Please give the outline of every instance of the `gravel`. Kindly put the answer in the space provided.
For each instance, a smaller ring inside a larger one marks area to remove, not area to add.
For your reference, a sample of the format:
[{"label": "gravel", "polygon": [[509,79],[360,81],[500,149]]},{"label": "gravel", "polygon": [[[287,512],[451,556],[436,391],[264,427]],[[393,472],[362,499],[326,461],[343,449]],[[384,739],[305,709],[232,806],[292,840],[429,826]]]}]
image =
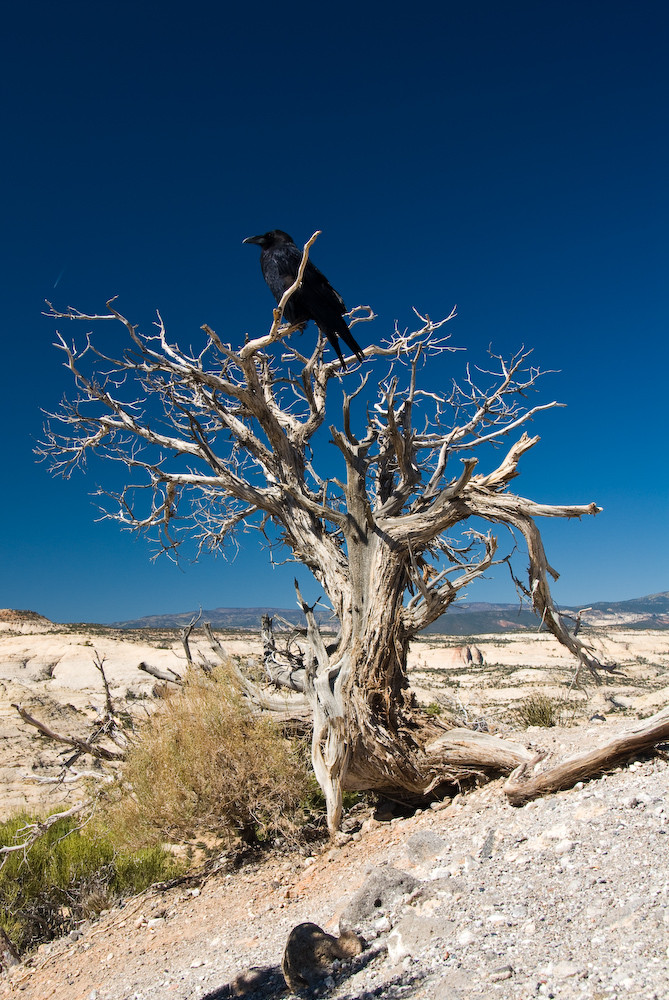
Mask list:
[{"label": "gravel", "polygon": [[[18,996],[47,1000],[212,1000],[229,995],[226,985],[239,973],[256,966],[261,984],[257,997],[287,996],[277,972],[288,933],[299,922],[310,919],[334,934],[353,899],[368,919],[370,948],[351,962],[338,963],[317,995],[339,1000],[379,997],[418,1000],[526,1000],[534,996],[567,1000],[665,999],[669,994],[669,765],[659,756],[516,809],[506,803],[499,780],[457,799],[449,807],[383,823],[368,819],[359,835],[343,837],[338,846],[325,845],[306,861],[296,854],[273,857],[234,873],[215,875],[201,885],[199,896],[184,888],[152,893],[111,912],[73,937],[39,949],[30,966],[20,965],[0,981],[0,997]],[[386,883],[406,886],[405,894],[374,907],[383,870]],[[602,728],[591,726],[572,737],[567,729],[560,739],[581,739],[577,748],[589,747]],[[370,886],[376,886],[376,898],[365,911],[361,901]]]}]

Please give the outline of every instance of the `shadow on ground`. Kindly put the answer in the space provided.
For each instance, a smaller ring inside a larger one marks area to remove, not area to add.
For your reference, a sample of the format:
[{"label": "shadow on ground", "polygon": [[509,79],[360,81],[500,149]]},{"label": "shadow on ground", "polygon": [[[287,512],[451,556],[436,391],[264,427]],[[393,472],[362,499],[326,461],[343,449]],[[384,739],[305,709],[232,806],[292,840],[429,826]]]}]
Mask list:
[{"label": "shadow on ground", "polygon": [[[241,973],[229,983],[203,996],[200,1000],[230,1000],[234,998],[241,1000],[278,1000],[292,995],[287,987],[279,966],[266,966],[264,967],[252,967]],[[420,988],[426,977],[419,971],[415,973],[404,973],[393,977],[376,986],[365,989],[362,994],[358,991],[340,996],[339,1000],[359,1000],[361,995],[370,1000],[381,998],[385,1000],[396,1000],[410,998]],[[336,986],[340,988],[351,976],[359,972],[378,957],[378,953],[369,952],[360,956],[345,969],[340,970],[336,977]],[[308,1000],[316,997],[325,998],[331,993],[322,981],[316,989],[306,989],[298,995]]]}]

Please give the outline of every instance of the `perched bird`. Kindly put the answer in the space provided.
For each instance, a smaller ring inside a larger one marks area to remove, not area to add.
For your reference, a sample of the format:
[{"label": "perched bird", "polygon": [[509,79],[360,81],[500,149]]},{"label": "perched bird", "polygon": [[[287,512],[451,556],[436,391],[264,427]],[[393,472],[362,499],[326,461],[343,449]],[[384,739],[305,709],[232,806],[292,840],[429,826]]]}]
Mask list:
[{"label": "perched bird", "polygon": [[[341,297],[315,265],[308,259],[300,288],[293,293],[284,310],[284,317],[292,325],[301,325],[313,320],[332,345],[343,365],[346,365],[339,344],[340,337],[361,362],[365,359],[362,350],[353,337],[343,316],[346,311],[346,307]],[[274,230],[264,234],[247,238],[243,242],[261,246],[260,262],[263,276],[277,302],[296,279],[303,253],[286,232],[279,230]]]}]

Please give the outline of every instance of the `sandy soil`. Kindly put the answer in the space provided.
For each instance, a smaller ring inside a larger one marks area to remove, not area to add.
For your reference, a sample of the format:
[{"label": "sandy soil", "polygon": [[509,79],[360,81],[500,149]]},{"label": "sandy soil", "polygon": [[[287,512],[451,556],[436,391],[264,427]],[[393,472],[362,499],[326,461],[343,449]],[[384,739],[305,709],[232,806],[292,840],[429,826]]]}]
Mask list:
[{"label": "sandy soil", "polygon": [[[376,867],[393,866],[415,874],[421,890],[371,931],[372,948],[356,967],[341,970],[323,992],[334,1000],[411,997],[415,1000],[468,1000],[479,997],[521,1000],[531,996],[602,1000],[624,996],[658,1000],[669,992],[665,911],[669,886],[665,841],[669,823],[669,780],[666,761],[657,758],[513,811],[504,798],[501,780],[411,817],[373,816],[368,808],[346,818],[347,830],[336,843],[315,844],[311,853],[286,849],[236,868],[223,857],[218,870],[176,887],[154,889],[106,913],[67,938],[45,946],[0,979],[0,996],[55,1000],[221,1000],[237,973],[255,965],[265,974],[265,998],[286,996],[278,968],[288,932],[300,921],[311,920],[334,933],[346,903]],[[475,666],[463,659],[462,641],[434,638],[414,644],[410,659],[412,680],[424,704],[441,704],[471,719],[483,715],[490,727],[529,747],[544,747],[557,759],[602,743],[666,703],[669,692],[669,634],[613,629],[591,637],[605,658],[622,669],[597,687],[573,693],[575,723],[563,729],[517,731],[512,710],[529,692],[544,691],[564,697],[574,666],[550,636],[527,634],[477,637],[473,643],[484,662]],[[140,661],[181,670],[184,656],[175,633],[125,633],[93,626],[52,627],[49,623],[12,621],[0,633],[0,730],[4,750],[0,775],[0,816],[17,807],[61,801],[68,790],[43,783],[58,772],[58,756],[34,737],[10,705],[19,701],[50,724],[72,733],[85,730],[105,702],[94,656],[103,657],[113,696],[134,712],[150,711],[156,682],[137,668]],[[246,659],[259,645],[247,636],[227,636],[223,642],[230,653]]]},{"label": "sandy soil", "polygon": [[[665,760],[654,759],[514,810],[506,803],[501,780],[409,817],[372,816],[369,809],[347,819],[348,831],[334,844],[314,845],[311,855],[296,851],[277,852],[237,868],[229,867],[173,888],[155,888],[115,908],[61,940],[40,947],[34,955],[0,979],[0,998],[24,997],[37,1000],[228,1000],[235,977],[253,968],[260,977],[260,992],[241,993],[249,1000],[284,1000],[288,994],[280,974],[281,955],[292,927],[311,920],[334,935],[353,896],[375,871],[394,868],[418,879],[418,890],[375,921],[366,936],[371,946],[351,967],[343,966],[319,992],[330,1000],[492,1000],[524,1000],[543,996],[569,1000],[661,1000],[668,995],[667,950],[669,771]],[[625,720],[612,718],[603,723],[516,735],[525,744],[541,744],[560,757],[584,749],[625,729]]]},{"label": "sandy soil", "polygon": [[[157,681],[138,668],[143,661],[155,667],[184,672],[184,651],[176,630],[123,631],[95,625],[57,626],[40,617],[11,619],[0,620],[0,738],[4,747],[0,763],[0,819],[14,810],[60,803],[69,790],[46,782],[60,774],[58,751],[35,738],[35,732],[24,724],[12,706],[18,703],[54,729],[82,737],[104,707],[104,693],[96,658],[102,661],[115,702],[140,718],[153,707]],[[540,690],[558,698],[567,695],[574,668],[573,659],[547,634],[521,633],[477,637],[470,645],[482,654],[483,664],[462,663],[462,641],[439,636],[417,641],[411,648],[409,664],[412,685],[421,703],[440,705],[469,722],[481,716],[492,730],[505,731],[514,725],[513,709],[527,694]],[[651,714],[669,701],[669,632],[636,631],[619,628],[595,632],[588,638],[604,662],[619,664],[620,673],[604,677],[602,684],[569,693],[575,717],[586,718],[594,712],[637,717]],[[243,662],[260,654],[260,641],[251,634],[223,635],[225,649]],[[205,637],[191,639],[193,656],[211,656]]]}]

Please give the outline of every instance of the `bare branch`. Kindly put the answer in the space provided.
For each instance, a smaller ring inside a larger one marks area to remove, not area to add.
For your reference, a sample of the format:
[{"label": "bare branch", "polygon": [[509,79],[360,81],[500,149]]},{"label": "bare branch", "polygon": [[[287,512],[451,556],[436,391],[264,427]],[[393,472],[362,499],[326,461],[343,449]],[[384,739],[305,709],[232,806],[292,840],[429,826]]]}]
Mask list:
[{"label": "bare branch", "polygon": [[[194,544],[198,553],[237,545],[241,532],[259,531],[275,563],[278,547],[309,569],[325,592],[340,626],[336,643],[328,644],[295,583],[308,626],[299,644],[281,649],[266,641],[265,664],[271,682],[301,691],[313,714],[312,762],[326,797],[330,830],[337,829],[344,788],[400,789],[421,796],[444,780],[513,767],[524,755],[473,735],[444,737],[435,721],[420,724],[408,686],[407,649],[411,637],[438,617],[469,584],[499,562],[511,563],[514,553],[498,555],[497,525],[523,536],[529,559],[527,584],[514,574],[518,587],[528,595],[540,620],[595,677],[602,667],[590,649],[562,621],[550,594],[549,578],[558,576],[547,560],[536,521],[539,517],[569,518],[597,514],[598,506],[544,504],[509,492],[523,457],[540,439],[527,433],[530,421],[562,404],[531,399],[543,375],[523,347],[509,358],[491,352],[487,367],[466,365],[460,378],[451,376],[450,316],[436,322],[416,311],[416,329],[394,328],[381,343],[364,346],[367,371],[351,391],[339,361],[325,362],[322,333],[303,354],[289,339],[296,328],[281,324],[287,302],[300,287],[317,231],[304,246],[298,275],[275,309],[269,331],[235,349],[206,325],[188,351],[171,342],[160,314],[152,333],[145,334],[120,313],[112,299],[101,316],[51,309],[51,317],[92,323],[111,319],[121,326],[127,346],[116,358],[101,354],[89,333],[79,348],[58,334],[57,346],[74,381],[76,395],[47,417],[45,439],[38,451],[56,474],[67,476],[93,458],[107,460],[123,470],[123,484],[115,493],[102,490],[104,516],[158,539],[161,550],[174,557],[183,541]],[[285,708],[286,702],[251,683],[207,629],[211,649],[253,711]],[[422,370],[440,364],[441,389],[419,387]],[[350,325],[374,318],[369,306],[350,312]],[[183,633],[187,662],[193,663],[188,640],[193,623]],[[487,534],[471,528],[481,518],[493,527]],[[339,427],[331,423],[334,412],[342,412]],[[108,716],[113,705],[106,687]]]},{"label": "bare branch", "polygon": [[530,765],[538,763],[540,758],[522,765],[513,772],[505,783],[504,790],[510,803],[517,807],[538,797],[572,787],[579,781],[591,779],[600,775],[669,739],[669,709],[665,709],[600,747],[563,762],[544,772],[527,777]]},{"label": "bare branch", "polygon": [[126,755],[122,752],[113,751],[101,746],[97,746],[90,742],[58,733],[45,724],[32,716],[21,705],[12,703],[12,707],[16,709],[23,721],[34,727],[45,736],[52,740],[72,747],[80,753],[87,753],[96,758],[107,761],[121,760]]},{"label": "bare branch", "polygon": [[0,856],[6,856],[13,853],[23,852],[27,853],[31,846],[53,826],[60,821],[78,814],[90,806],[89,802],[82,802],[64,811],[52,814],[43,820],[27,824],[17,832],[25,835],[25,839],[15,844],[0,846]]}]

